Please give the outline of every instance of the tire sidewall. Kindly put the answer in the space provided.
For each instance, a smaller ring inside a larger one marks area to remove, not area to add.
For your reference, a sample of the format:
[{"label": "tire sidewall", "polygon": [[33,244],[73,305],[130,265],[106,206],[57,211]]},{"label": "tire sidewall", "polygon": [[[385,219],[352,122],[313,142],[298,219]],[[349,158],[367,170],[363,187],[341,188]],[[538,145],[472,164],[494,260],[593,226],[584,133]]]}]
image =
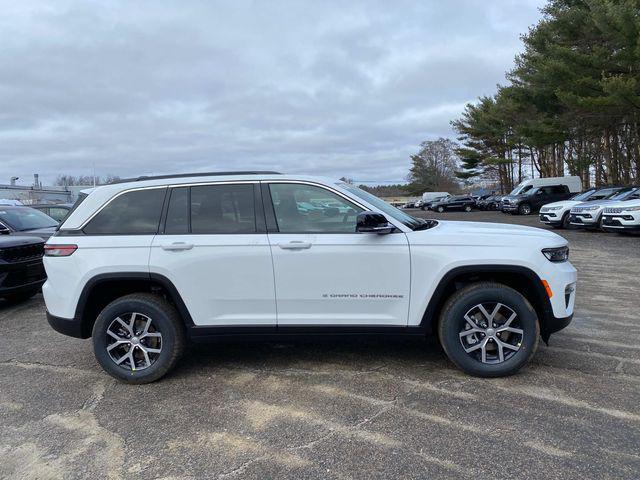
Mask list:
[{"label": "tire sidewall", "polygon": [[[540,331],[537,316],[532,306],[521,294],[506,286],[481,287],[465,289],[457,295],[446,305],[440,320],[439,329],[440,341],[448,356],[457,366],[467,373],[478,376],[487,377],[507,376],[515,373],[529,361],[537,348]],[[458,335],[464,327],[464,315],[473,307],[480,303],[498,302],[507,306],[516,312],[524,331],[523,342],[517,353],[507,360],[499,364],[484,364],[476,360],[464,351]]]},{"label": "tire sidewall", "polygon": [[518,212],[522,215],[529,215],[531,212],[532,211],[530,206],[527,204],[523,204],[519,206]]},{"label": "tire sidewall", "polygon": [[[128,299],[126,297],[110,303],[100,314],[96,320],[93,329],[92,337],[95,357],[106,372],[115,377],[130,383],[142,383],[154,380],[164,375],[171,367],[175,361],[174,354],[179,333],[168,312],[153,302],[135,299]],[[162,335],[162,350],[159,356],[151,366],[145,369],[134,371],[116,365],[107,351],[107,336],[106,331],[113,320],[119,316],[133,312],[141,313],[151,318],[154,326]]]}]

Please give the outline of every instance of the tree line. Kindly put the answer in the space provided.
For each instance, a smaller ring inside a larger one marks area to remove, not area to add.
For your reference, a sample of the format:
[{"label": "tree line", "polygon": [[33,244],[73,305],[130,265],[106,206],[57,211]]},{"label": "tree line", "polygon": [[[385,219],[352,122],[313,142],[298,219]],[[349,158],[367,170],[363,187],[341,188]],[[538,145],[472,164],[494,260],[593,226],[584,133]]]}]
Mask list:
[{"label": "tree line", "polygon": [[507,74],[508,85],[498,87],[496,95],[481,97],[475,104],[468,104],[460,118],[451,122],[462,143],[456,150],[462,168],[455,175],[463,181],[489,180],[498,183],[503,191],[510,189],[525,177],[575,175],[582,177],[583,187],[640,183],[640,0],[551,0],[542,10],[542,20],[523,36],[524,52],[516,57],[515,67]]}]

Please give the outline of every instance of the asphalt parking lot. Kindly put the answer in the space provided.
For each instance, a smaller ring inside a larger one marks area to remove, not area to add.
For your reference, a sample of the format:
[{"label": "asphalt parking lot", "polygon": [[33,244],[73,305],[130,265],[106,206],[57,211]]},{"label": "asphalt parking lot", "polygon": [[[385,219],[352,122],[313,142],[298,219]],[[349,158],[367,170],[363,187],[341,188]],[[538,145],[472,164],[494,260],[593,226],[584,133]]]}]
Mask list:
[{"label": "asphalt parking lot", "polygon": [[[577,307],[573,324],[551,338],[550,346],[541,344],[531,365],[512,378],[485,380],[470,377],[453,368],[435,342],[366,340],[335,343],[250,344],[198,346],[188,353],[174,372],[156,384],[137,386],[122,385],[103,373],[94,359],[90,342],[59,335],[47,326],[41,296],[19,306],[0,305],[0,478],[50,479],[97,478],[221,478],[370,479],[413,478],[640,478],[640,238],[578,231],[561,232],[570,242],[572,261],[579,271]],[[432,214],[426,217],[483,221],[503,221],[538,226],[537,216],[517,217],[490,212]]]}]

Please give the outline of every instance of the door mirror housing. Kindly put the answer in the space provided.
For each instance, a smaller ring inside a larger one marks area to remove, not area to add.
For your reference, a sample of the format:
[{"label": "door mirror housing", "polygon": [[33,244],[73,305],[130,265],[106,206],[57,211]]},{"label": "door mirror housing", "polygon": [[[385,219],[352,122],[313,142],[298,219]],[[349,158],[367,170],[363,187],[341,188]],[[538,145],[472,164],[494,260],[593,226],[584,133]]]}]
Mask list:
[{"label": "door mirror housing", "polygon": [[7,235],[11,233],[11,231],[8,227],[3,224],[0,223],[0,235]]},{"label": "door mirror housing", "polygon": [[384,215],[377,212],[369,211],[365,211],[358,214],[356,226],[356,232],[361,233],[366,233],[387,234],[391,233],[396,229],[393,225],[389,223],[387,219]]}]

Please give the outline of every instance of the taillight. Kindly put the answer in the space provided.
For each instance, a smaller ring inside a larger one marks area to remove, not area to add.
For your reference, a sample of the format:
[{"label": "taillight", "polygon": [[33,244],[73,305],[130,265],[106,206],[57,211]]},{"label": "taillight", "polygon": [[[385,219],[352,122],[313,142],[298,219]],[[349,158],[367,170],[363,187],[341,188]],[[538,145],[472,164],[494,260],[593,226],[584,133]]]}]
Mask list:
[{"label": "taillight", "polygon": [[67,257],[73,254],[77,249],[77,245],[73,244],[67,244],[63,245],[44,245],[44,252],[45,256],[58,257]]}]

